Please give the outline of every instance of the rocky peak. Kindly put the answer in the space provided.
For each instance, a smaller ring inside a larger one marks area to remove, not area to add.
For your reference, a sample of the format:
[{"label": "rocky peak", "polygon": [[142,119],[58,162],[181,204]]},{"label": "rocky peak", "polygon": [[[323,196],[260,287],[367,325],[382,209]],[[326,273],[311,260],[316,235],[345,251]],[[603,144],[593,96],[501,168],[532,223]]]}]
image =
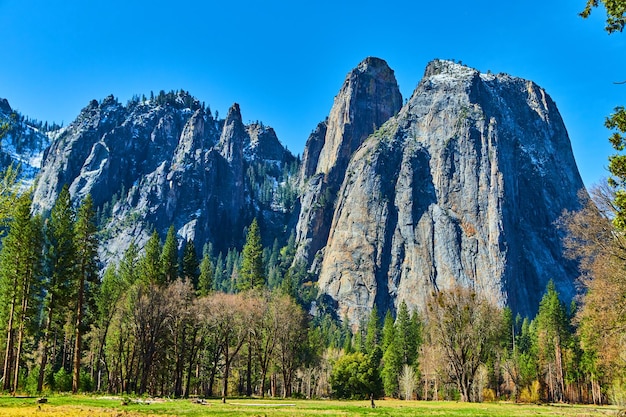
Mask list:
[{"label": "rocky peak", "polygon": [[279,140],[273,128],[265,126],[263,123],[256,122],[246,126],[246,130],[249,137],[249,141],[244,152],[248,158],[255,159],[280,161],[285,159],[287,152]]},{"label": "rocky peak", "polygon": [[383,59],[369,57],[364,60],[348,74],[339,93],[335,98],[328,120],[324,144],[320,152],[317,164],[316,173],[328,174],[336,167],[340,172],[340,176],[352,154],[372,132],[400,110],[402,103],[402,97],[397,84],[394,73]]},{"label": "rocky peak", "polygon": [[[46,155],[44,166],[35,190],[33,206],[36,211],[46,211],[52,206],[63,184],[69,184],[73,201],[78,202],[88,193],[92,195],[102,233],[100,252],[103,261],[117,260],[132,240],[141,247],[154,229],[163,234],[173,224],[180,239],[195,239],[196,247],[201,248],[206,242],[212,242],[216,250],[226,251],[241,240],[244,225],[249,224],[253,215],[266,216],[265,223],[267,230],[282,231],[291,213],[282,206],[273,203],[279,193],[281,169],[269,170],[255,179],[265,184],[264,195],[267,201],[259,202],[259,187],[243,180],[248,165],[242,154],[246,143],[251,149],[251,158],[263,165],[265,161],[261,158],[272,157],[271,164],[281,167],[295,159],[278,141],[273,129],[260,123],[247,127],[243,125],[239,105],[230,107],[226,120],[216,121],[189,93],[181,92],[162,92],[148,100],[133,99],[123,106],[112,96],[88,104],[74,121],[57,136]],[[274,232],[271,239],[279,236]]]},{"label": "rocky peak", "polygon": [[565,299],[574,296],[574,281],[578,274],[575,264],[564,256],[560,235],[554,224],[563,210],[577,210],[577,194],[583,187],[573,156],[568,136],[556,106],[545,91],[532,82],[502,74],[482,74],[475,70],[449,61],[435,61],[429,65],[411,98],[398,114],[370,136],[353,156],[334,204],[332,228],[323,252],[319,277],[319,291],[336,301],[340,316],[347,315],[353,324],[376,304],[380,311],[393,310],[404,300],[411,308],[424,309],[427,296],[433,291],[459,285],[473,288],[500,305],[508,305],[515,311],[531,317],[535,312],[548,279],[553,279]]},{"label": "rocky peak", "polygon": [[47,132],[49,125],[28,119],[12,109],[7,99],[0,99],[0,125],[3,135],[0,139],[0,170],[4,170],[10,165],[19,166],[19,177],[24,189],[28,188],[33,182],[40,169],[42,156],[49,143]]},{"label": "rocky peak", "polygon": [[443,60],[435,59],[427,64],[424,73],[423,79],[438,76],[446,76],[453,77],[457,80],[473,76],[479,73],[477,70],[456,62],[449,60]]},{"label": "rocky peak", "polygon": [[296,230],[296,239],[298,243],[298,251],[295,262],[303,261],[310,265],[316,254],[326,243],[331,225],[331,219],[336,193],[344,178],[348,161],[369,135],[400,110],[402,103],[402,98],[393,72],[384,60],[371,57],[362,61],[356,68],[349,72],[335,100],[329,116],[325,122],[319,124],[307,141],[303,155],[301,179],[304,189],[301,198],[301,210]]},{"label": "rocky peak", "polygon": [[1,99],[0,100],[0,112],[5,113],[3,114],[8,115],[13,111],[7,99],[3,98]]},{"label": "rocky peak", "polygon": [[230,162],[242,161],[243,155],[244,142],[247,135],[246,130],[243,124],[239,106],[237,103],[234,103],[228,111],[220,138],[219,145],[223,157]]},{"label": "rocky peak", "polygon": [[303,185],[306,179],[307,179],[314,175],[317,168],[317,164],[321,150],[324,145],[327,129],[327,120],[319,123],[314,131],[309,136],[306,142],[303,154],[303,161],[301,177]]}]

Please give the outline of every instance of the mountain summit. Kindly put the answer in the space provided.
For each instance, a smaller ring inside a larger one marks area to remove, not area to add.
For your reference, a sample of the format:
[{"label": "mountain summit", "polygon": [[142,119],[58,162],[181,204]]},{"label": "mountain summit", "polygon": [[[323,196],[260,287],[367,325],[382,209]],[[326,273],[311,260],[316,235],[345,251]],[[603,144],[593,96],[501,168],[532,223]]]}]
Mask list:
[{"label": "mountain summit", "polygon": [[460,285],[473,288],[501,305],[508,305],[523,315],[533,315],[548,281],[552,279],[566,299],[574,296],[574,280],[578,274],[574,263],[564,257],[560,234],[554,224],[564,210],[578,209],[577,192],[584,188],[574,160],[567,132],[555,104],[545,91],[532,82],[504,74],[483,74],[471,68],[449,61],[435,60],[428,65],[424,76],[411,97],[398,113],[377,129],[351,156],[335,200],[329,205],[333,210],[328,238],[319,252],[319,290],[335,302],[340,317],[348,317],[354,324],[377,304],[378,311],[395,310],[403,300],[412,308],[423,308],[427,297],[434,291]]},{"label": "mountain summit", "polygon": [[283,244],[292,232],[295,240],[293,268],[318,282],[318,304],[327,305],[355,324],[376,305],[379,311],[395,310],[403,300],[410,308],[421,309],[430,293],[457,285],[468,286],[523,315],[533,315],[548,281],[552,279],[565,299],[573,298],[577,265],[564,257],[560,234],[554,223],[563,211],[578,209],[577,192],[584,188],[574,160],[567,132],[554,102],[544,90],[532,82],[504,74],[487,74],[451,61],[436,60],[428,64],[421,82],[404,105],[393,71],[381,58],[367,58],[347,75],[327,119],[319,124],[306,142],[302,164],[281,145],[273,129],[260,122],[244,125],[239,105],[234,104],[222,121],[185,91],[163,93],[149,99],[134,98],[125,106],[112,97],[90,102],[71,125],[57,131],[45,157],[34,195],[34,209],[47,212],[66,183],[75,201],[92,194],[102,235],[100,252],[104,261],[115,260],[133,241],[141,248],[155,229],[162,237],[172,224],[180,241],[194,239],[196,249],[211,242],[216,252],[242,247],[245,227],[257,217],[266,246]]},{"label": "mountain summit", "polygon": [[[64,184],[68,184],[73,199],[79,201],[90,193],[98,210],[99,225],[102,230],[101,257],[104,261],[118,259],[133,241],[141,248],[155,229],[162,237],[171,225],[181,240],[194,240],[199,248],[211,241],[217,250],[225,250],[242,242],[244,228],[257,214],[267,220],[264,224],[270,236],[282,233],[292,210],[277,196],[290,179],[283,176],[283,168],[297,161],[278,141],[272,129],[259,124],[243,125],[238,103],[232,106],[225,120],[217,120],[207,108],[185,91],[158,94],[149,100],[132,99],[125,107],[111,95],[102,101],[92,101],[55,141],[46,153],[41,174],[34,195],[34,209],[41,211],[49,211]],[[260,198],[260,184],[270,183],[264,198]],[[274,159],[261,159],[268,154]]]}]

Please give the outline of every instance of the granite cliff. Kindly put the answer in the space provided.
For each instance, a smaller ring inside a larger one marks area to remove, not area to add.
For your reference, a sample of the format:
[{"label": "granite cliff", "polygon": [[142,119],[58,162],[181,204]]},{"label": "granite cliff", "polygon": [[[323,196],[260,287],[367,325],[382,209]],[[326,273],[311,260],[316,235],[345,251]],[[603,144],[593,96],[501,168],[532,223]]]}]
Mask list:
[{"label": "granite cliff", "polygon": [[303,155],[301,174],[302,193],[301,198],[301,209],[296,229],[296,239],[299,244],[295,262],[304,262],[307,266],[314,262],[314,257],[325,245],[330,231],[333,207],[337,192],[345,176],[345,171],[351,157],[369,135],[400,110],[402,103],[402,97],[393,72],[384,60],[369,57],[348,74],[335,100],[327,120],[319,124],[307,141]]},{"label": "granite cliff", "polygon": [[[376,129],[351,156],[334,202],[328,237],[318,250],[319,291],[337,308],[339,317],[348,317],[354,324],[376,304],[379,311],[394,310],[403,299],[411,308],[423,308],[429,293],[458,284],[475,289],[501,305],[507,305],[524,315],[533,315],[548,281],[552,279],[565,299],[573,298],[576,264],[564,258],[560,234],[554,224],[564,209],[572,210],[578,207],[577,191],[584,188],[575,163],[566,129],[555,104],[545,91],[532,82],[504,74],[485,74],[453,62],[436,60],[430,63],[412,96],[397,114]],[[303,213],[309,201],[303,199]],[[301,245],[309,243],[301,237]]]},{"label": "granite cliff", "polygon": [[[103,261],[117,259],[133,240],[141,247],[154,229],[163,237],[170,225],[174,225],[179,241],[193,239],[200,249],[204,243],[213,242],[217,251],[241,244],[244,228],[256,216],[260,216],[269,244],[277,234],[284,235],[294,204],[278,197],[281,190],[292,181],[295,189],[296,175],[285,174],[290,165],[297,164],[296,158],[281,145],[272,129],[259,123],[243,125],[239,105],[233,104],[225,120],[218,120],[188,92],[161,93],[150,100],[134,99],[124,106],[111,95],[100,102],[94,100],[82,110],[77,119],[61,132],[46,152],[34,195],[34,210],[45,212],[50,209],[64,184],[68,184],[73,198],[77,203],[88,194],[92,196],[102,230],[101,255]],[[263,196],[260,188],[265,185]]]},{"label": "granite cliff", "polygon": [[472,288],[524,315],[533,315],[547,283],[551,278],[565,299],[573,298],[576,264],[564,257],[560,234],[554,224],[564,209],[573,210],[578,207],[577,191],[584,188],[574,160],[567,132],[554,102],[543,89],[532,82],[504,74],[486,74],[451,61],[431,61],[411,97],[404,104],[392,69],[381,59],[367,58],[348,74],[325,121],[319,123],[307,141],[301,162],[283,147],[272,129],[260,122],[243,124],[239,105],[233,105],[223,120],[183,90],[144,99],[134,98],[125,106],[112,97],[90,103],[70,125],[53,133],[34,192],[34,208],[43,213],[51,208],[63,184],[68,184],[75,202],[90,193],[97,208],[102,235],[101,254],[104,261],[117,259],[133,240],[141,247],[153,229],[162,235],[173,224],[180,240],[193,239],[197,248],[210,241],[218,251],[242,245],[245,226],[258,217],[266,246],[295,233],[296,251],[293,268],[306,269],[319,288],[318,304],[327,305],[354,324],[377,304],[379,311],[394,310],[404,300],[412,308],[422,309],[429,293],[458,284]]},{"label": "granite cliff", "polygon": [[11,107],[7,99],[0,98],[0,170],[4,170],[10,165],[19,168],[20,179],[25,186],[30,186],[40,169],[42,156],[45,150],[49,145],[58,127],[49,125],[27,118]]}]

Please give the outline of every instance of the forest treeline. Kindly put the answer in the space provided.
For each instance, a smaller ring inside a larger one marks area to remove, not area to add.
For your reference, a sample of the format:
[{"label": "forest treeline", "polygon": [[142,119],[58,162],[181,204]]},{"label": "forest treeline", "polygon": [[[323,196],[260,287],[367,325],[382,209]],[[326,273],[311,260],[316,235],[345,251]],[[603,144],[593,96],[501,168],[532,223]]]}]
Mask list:
[{"label": "forest treeline", "polygon": [[554,284],[549,284],[534,318],[514,316],[510,310],[496,306],[471,289],[455,288],[434,293],[424,311],[411,311],[403,301],[395,311],[380,312],[374,307],[370,316],[353,325],[320,302],[314,282],[302,265],[294,263],[295,237],[268,247],[262,246],[262,231],[255,219],[247,228],[245,245],[224,255],[207,246],[198,251],[193,241],[179,242],[171,226],[163,241],[155,231],[142,250],[133,243],[118,261],[107,265],[100,277],[96,213],[89,195],[75,208],[65,186],[46,217],[31,213],[31,193],[20,192],[15,171],[9,168],[0,183],[0,217],[3,235],[0,253],[0,338],[3,391],[12,393],[65,391],[186,397],[251,396],[367,398],[383,396],[420,399],[477,401],[494,400],[624,403],[626,390],[624,285],[622,275],[626,254],[623,234],[611,225],[610,189],[597,188],[581,212],[565,214],[562,220],[568,251],[581,261],[586,295],[576,303],[564,305]]}]

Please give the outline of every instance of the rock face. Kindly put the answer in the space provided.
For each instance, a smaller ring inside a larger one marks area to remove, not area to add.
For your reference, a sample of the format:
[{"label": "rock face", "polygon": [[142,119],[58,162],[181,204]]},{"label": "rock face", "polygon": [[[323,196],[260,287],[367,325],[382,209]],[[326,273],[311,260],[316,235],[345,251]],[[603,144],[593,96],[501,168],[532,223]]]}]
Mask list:
[{"label": "rock face", "polygon": [[0,170],[5,170],[11,163],[15,167],[19,166],[20,179],[25,187],[32,185],[33,180],[39,172],[44,151],[50,145],[50,136],[54,136],[55,132],[51,130],[48,126],[26,118],[12,109],[7,99],[0,98]]},{"label": "rock face", "polygon": [[[393,72],[382,59],[367,58],[348,74],[327,119],[318,125],[306,143],[302,164],[281,145],[274,131],[260,122],[244,125],[238,104],[231,107],[225,120],[220,120],[186,92],[162,94],[149,100],[134,99],[125,106],[112,97],[90,103],[73,123],[57,132],[46,154],[34,194],[34,209],[43,213],[50,209],[64,184],[68,184],[75,202],[92,194],[102,232],[101,257],[104,262],[118,258],[133,240],[141,247],[154,229],[163,236],[171,224],[181,239],[194,239],[197,248],[210,241],[218,252],[243,244],[243,228],[257,216],[267,246],[277,237],[284,242],[294,228],[297,245],[294,267],[306,268],[317,278],[321,303],[331,303],[339,315],[355,323],[376,305],[379,311],[394,310],[403,300],[412,308],[424,308],[428,294],[458,284],[472,288],[523,315],[533,315],[548,281],[552,279],[566,300],[574,296],[575,263],[564,258],[560,234],[554,224],[564,209],[578,209],[577,191],[584,188],[575,164],[565,127],[555,105],[545,91],[532,82],[502,74],[485,74],[450,61],[432,61],[412,96],[404,106]],[[0,99],[0,113],[10,111],[9,103]]]},{"label": "rock face", "polygon": [[[351,157],[334,205],[330,232],[324,246],[319,275],[319,289],[336,303],[339,317],[347,316],[353,324],[376,304],[379,311],[394,310],[403,299],[411,308],[423,308],[427,296],[434,290],[448,288],[456,284],[474,288],[494,301],[524,315],[534,314],[547,283],[551,278],[565,299],[573,297],[576,265],[564,257],[559,233],[554,224],[564,209],[578,208],[577,192],[583,187],[573,156],[567,132],[555,104],[545,91],[532,82],[502,74],[490,75],[445,60],[429,63],[424,77],[405,106],[366,140]],[[304,194],[303,213],[308,202]]]},{"label": "rock face", "polygon": [[352,155],[369,135],[400,110],[403,101],[394,74],[385,61],[370,57],[361,62],[357,67],[348,74],[339,93],[336,97],[328,119],[317,127],[307,141],[303,158],[301,175],[303,188],[301,210],[296,229],[296,240],[299,244],[296,262],[312,263],[316,254],[325,245],[330,229],[333,203],[340,185],[344,178],[348,163]]},{"label": "rock face", "polygon": [[[152,100],[135,100],[124,106],[111,96],[101,102],[93,101],[83,110],[77,119],[60,134],[46,153],[44,164],[34,195],[34,210],[45,212],[51,208],[62,186],[67,183],[74,201],[79,202],[88,194],[92,195],[102,230],[101,258],[105,261],[119,258],[133,240],[141,247],[154,229],[162,235],[173,224],[180,240],[193,239],[199,249],[206,242],[213,242],[216,250],[225,250],[242,241],[243,228],[256,216],[268,232],[265,237],[272,242],[277,230],[283,230],[293,210],[274,198],[282,183],[277,180],[283,165],[295,162],[295,158],[280,145],[273,130],[260,125],[245,126],[242,122],[239,106],[233,104],[225,120],[217,120],[189,94],[182,92],[163,94]],[[261,201],[259,197],[259,183],[270,183],[269,200]],[[257,174],[256,167],[262,167],[263,174]],[[283,183],[291,179],[280,178]]]}]

